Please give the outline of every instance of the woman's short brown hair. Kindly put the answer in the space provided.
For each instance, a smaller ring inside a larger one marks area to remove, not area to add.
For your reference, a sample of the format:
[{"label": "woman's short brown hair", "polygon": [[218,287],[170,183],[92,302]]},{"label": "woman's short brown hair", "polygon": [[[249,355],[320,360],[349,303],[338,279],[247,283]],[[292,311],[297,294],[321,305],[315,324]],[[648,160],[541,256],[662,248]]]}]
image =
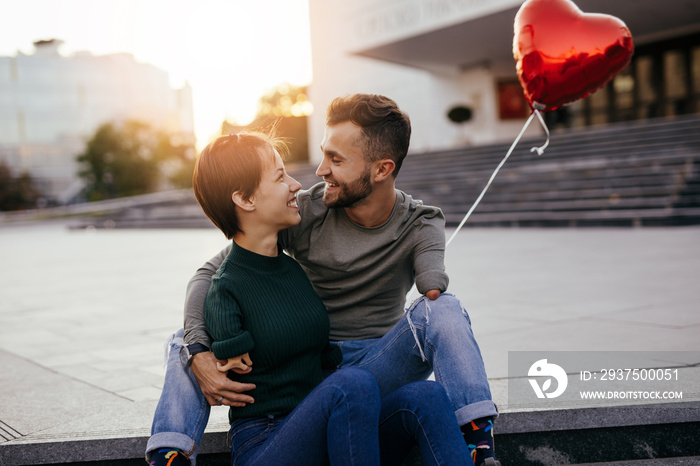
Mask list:
[{"label": "woman's short brown hair", "polygon": [[241,230],[232,196],[233,192],[240,192],[245,199],[251,198],[258,186],[265,166],[274,160],[274,151],[286,153],[286,147],[281,139],[274,136],[256,132],[246,132],[227,136],[220,136],[203,149],[196,162],[193,175],[193,187],[196,199],[209,219],[230,239]]}]

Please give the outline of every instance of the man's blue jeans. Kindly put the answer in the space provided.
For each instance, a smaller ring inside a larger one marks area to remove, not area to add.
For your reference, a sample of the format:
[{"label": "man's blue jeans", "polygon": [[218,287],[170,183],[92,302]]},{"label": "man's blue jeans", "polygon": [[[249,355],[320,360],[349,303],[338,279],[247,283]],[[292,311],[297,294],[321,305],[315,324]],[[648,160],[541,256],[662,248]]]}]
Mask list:
[{"label": "man's blue jeans", "polygon": [[384,465],[399,464],[416,441],[419,445],[424,465],[464,465],[470,462],[468,450],[459,430],[444,389],[438,383],[426,381],[411,383],[382,399],[375,381],[369,372],[354,367],[335,372],[323,381],[293,412],[286,416],[272,416],[234,421],[229,434],[232,450],[232,465],[236,466],[277,464],[306,466],[339,465]]},{"label": "man's blue jeans", "polygon": [[357,367],[365,369],[374,375],[383,396],[410,382],[425,379],[434,371],[436,381],[445,388],[460,426],[482,417],[497,416],[497,409],[493,402],[481,353],[471,329],[471,322],[465,309],[454,295],[444,292],[437,300],[420,297],[409,307],[400,321],[383,338],[366,340],[352,340],[336,342],[342,350],[343,359],[340,367]]},{"label": "man's blue jeans", "polygon": [[[481,354],[472,332],[468,315],[457,298],[444,292],[437,300],[432,301],[422,297],[414,302],[393,329],[379,339],[336,342],[343,351],[342,367],[361,367],[374,375],[383,397],[400,387],[414,381],[425,380],[433,371],[437,382],[444,387],[460,426],[478,418],[498,415],[492,399]],[[147,452],[164,447],[178,448],[196,462],[196,451],[208,419],[210,408],[191,371],[183,368],[179,359],[179,349],[182,344],[182,329],[172,341],[163,391],[155,413],[151,437],[148,442]]]},{"label": "man's blue jeans", "polygon": [[210,406],[205,398],[193,373],[190,369],[183,367],[180,358],[179,351],[183,344],[184,329],[179,329],[168,342],[169,348],[165,378],[162,392],[154,416],[150,437],[146,446],[147,459],[149,452],[159,448],[178,448],[189,458],[192,465],[196,464],[197,449],[207,424],[210,413]]}]

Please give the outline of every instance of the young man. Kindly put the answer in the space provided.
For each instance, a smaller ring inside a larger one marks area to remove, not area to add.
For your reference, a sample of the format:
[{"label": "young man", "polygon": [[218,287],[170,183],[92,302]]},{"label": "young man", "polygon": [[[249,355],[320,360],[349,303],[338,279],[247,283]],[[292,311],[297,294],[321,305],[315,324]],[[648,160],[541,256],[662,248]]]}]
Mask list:
[{"label": "young man", "polygon": [[[343,351],[342,367],[362,367],[375,376],[383,396],[410,382],[427,378],[432,372],[446,390],[476,465],[498,465],[493,456],[492,421],[497,416],[479,348],[474,338],[467,313],[455,297],[446,293],[448,278],[444,269],[445,232],[442,212],[438,208],[426,206],[395,188],[395,180],[408,150],[411,130],[409,119],[390,98],[377,95],[358,94],[336,99],[328,106],[325,135],[321,147],[323,158],[316,172],[325,182],[297,194],[297,200],[302,220],[300,224],[281,233],[279,239],[283,248],[301,264],[327,309],[331,326],[330,337]],[[255,387],[227,379],[216,368],[216,360],[209,350],[210,340],[204,329],[203,304],[212,276],[228,253],[226,249],[201,268],[189,284],[185,312],[184,353],[205,398],[212,405],[242,406],[255,400],[246,393]],[[191,385],[193,378],[190,372],[174,366],[172,356],[161,401],[162,406],[172,406],[178,393]],[[205,426],[180,431],[158,412],[154,421],[154,437],[179,432],[186,444],[185,451],[195,449]],[[405,297],[415,281],[419,293],[425,294],[404,312]],[[202,406],[202,416],[208,416],[208,406]]]}]

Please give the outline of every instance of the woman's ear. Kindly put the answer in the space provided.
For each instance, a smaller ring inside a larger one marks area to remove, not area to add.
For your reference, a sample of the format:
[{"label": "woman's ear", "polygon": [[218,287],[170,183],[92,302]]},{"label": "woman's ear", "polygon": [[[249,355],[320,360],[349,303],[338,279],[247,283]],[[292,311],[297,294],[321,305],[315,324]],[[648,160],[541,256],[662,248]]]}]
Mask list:
[{"label": "woman's ear", "polygon": [[382,159],[376,162],[376,168],[375,181],[378,182],[382,181],[391,176],[394,170],[396,165],[394,161],[390,159],[386,158],[387,159]]},{"label": "woman's ear", "polygon": [[254,211],[255,207],[254,202],[249,198],[245,198],[240,191],[237,191],[232,194],[232,199],[235,204],[240,208],[246,211]]}]

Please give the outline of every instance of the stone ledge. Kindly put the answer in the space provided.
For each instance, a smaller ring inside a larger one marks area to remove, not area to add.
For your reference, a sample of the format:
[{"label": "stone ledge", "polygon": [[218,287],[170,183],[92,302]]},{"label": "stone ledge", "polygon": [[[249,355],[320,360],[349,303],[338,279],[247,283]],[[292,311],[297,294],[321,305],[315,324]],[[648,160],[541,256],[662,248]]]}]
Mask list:
[{"label": "stone ledge", "polygon": [[501,414],[498,420],[497,434],[517,434],[534,432],[572,430],[665,424],[700,422],[700,402],[692,401],[688,402],[648,405],[640,405],[549,410],[508,412]]},{"label": "stone ledge", "polygon": [[[700,446],[696,438],[700,428],[700,409],[697,403],[683,403],[671,406],[595,408],[547,411],[508,412],[501,414],[496,429],[496,445],[503,464],[526,466],[565,464],[591,464],[614,461],[622,465],[621,461],[640,461],[655,458],[676,458],[681,462],[660,464],[700,464],[684,461],[700,455]],[[91,438],[88,432],[42,435],[36,434],[0,443],[0,466],[69,464],[134,465],[145,465],[142,455],[148,438],[148,432],[117,430]],[[209,466],[228,464],[229,458],[225,426],[218,425],[206,432],[202,442],[198,465]],[[408,461],[417,465],[415,458]]]},{"label": "stone ledge", "polygon": [[582,463],[577,466],[656,466],[695,466],[700,465],[700,456],[694,456],[692,457],[679,457],[673,458],[653,459],[639,460],[619,461],[600,463]]},{"label": "stone ledge", "polygon": [[[146,464],[143,457],[148,436],[103,438],[76,440],[68,433],[64,438],[56,438],[39,441],[23,438],[0,444],[0,466],[44,465],[61,464],[98,464],[106,466],[112,462],[116,465],[138,465],[142,466]],[[200,450],[200,460],[198,464],[206,466],[219,463],[217,459],[229,457],[226,441],[226,431],[205,433]]]}]

